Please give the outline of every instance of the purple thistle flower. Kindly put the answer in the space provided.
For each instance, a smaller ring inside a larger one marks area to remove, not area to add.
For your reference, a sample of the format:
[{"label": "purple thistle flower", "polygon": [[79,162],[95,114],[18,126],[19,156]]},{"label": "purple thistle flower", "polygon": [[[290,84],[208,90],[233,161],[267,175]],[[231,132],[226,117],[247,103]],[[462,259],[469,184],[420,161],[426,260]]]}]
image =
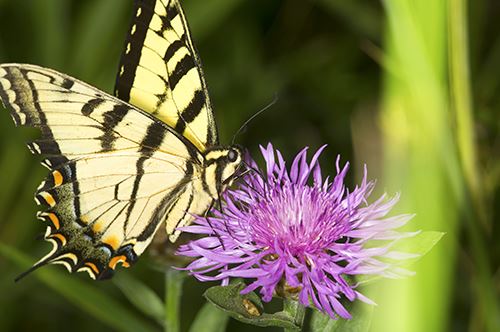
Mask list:
[{"label": "purple thistle flower", "polygon": [[[308,164],[306,147],[298,154],[288,172],[281,154],[270,144],[265,148],[261,147],[267,170],[264,176],[258,171],[248,173],[239,187],[224,194],[224,205],[222,211],[214,211],[215,216],[210,218],[198,217],[193,225],[181,228],[182,231],[206,236],[180,247],[177,253],[196,259],[185,268],[201,281],[220,280],[226,286],[231,278],[244,278],[250,280],[243,293],[259,289],[264,301],[270,301],[283,285],[292,290],[304,306],[312,305],[336,319],[336,315],[348,319],[352,317],[339,300],[343,297],[350,301],[358,299],[368,303],[374,303],[356,290],[357,286],[352,275],[378,275],[388,277],[395,277],[408,271],[396,267],[386,261],[409,258],[408,254],[391,251],[391,247],[397,240],[416,234],[398,232],[394,230],[406,224],[412,215],[400,215],[393,217],[385,217],[398,200],[398,196],[388,199],[385,194],[370,205],[366,200],[374,188],[374,182],[367,182],[366,166],[362,184],[350,191],[343,185],[349,164],[341,168],[337,157],[337,176],[331,181],[322,177],[318,159],[325,147],[320,148]],[[378,247],[367,246],[367,241],[382,240]],[[256,163],[248,158],[247,162],[252,168],[257,169]]]}]

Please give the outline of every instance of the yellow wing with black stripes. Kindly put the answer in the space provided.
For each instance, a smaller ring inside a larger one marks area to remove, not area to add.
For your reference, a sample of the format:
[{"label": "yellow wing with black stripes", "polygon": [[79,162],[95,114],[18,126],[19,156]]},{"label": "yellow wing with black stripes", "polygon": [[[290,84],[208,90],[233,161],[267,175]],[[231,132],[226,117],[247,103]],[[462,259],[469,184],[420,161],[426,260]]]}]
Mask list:
[{"label": "yellow wing with black stripes", "polygon": [[134,16],[125,45],[125,50],[122,56],[116,83],[115,95],[124,100],[152,114],[167,124],[190,141],[201,151],[218,144],[217,130],[199,58],[194,47],[185,16],[178,0],[136,0],[135,5]]},{"label": "yellow wing with black stripes", "polygon": [[204,156],[187,140],[158,119],[118,99],[73,78],[49,69],[31,65],[3,64],[0,68],[0,98],[10,111],[16,125],[32,126],[41,129],[41,137],[29,144],[30,151],[45,156],[43,163],[50,170],[50,174],[37,190],[35,200],[47,209],[38,213],[38,217],[48,223],[45,239],[53,244],[53,250],[29,271],[46,264],[53,263],[63,264],[69,271],[86,271],[95,279],[109,278],[119,262],[126,267],[132,264],[148,245],[162,221],[166,221],[167,232],[174,240],[178,235],[174,228],[190,222],[193,214],[203,213],[213,199],[204,191],[200,174]]},{"label": "yellow wing with black stripes", "polygon": [[53,70],[32,65],[0,64],[0,99],[10,111],[16,125],[38,127],[42,136],[28,145],[32,153],[45,156],[43,163],[51,172],[35,193],[35,202],[46,207],[37,216],[48,223],[45,239],[53,244],[52,251],[20,277],[45,264],[63,264],[70,272],[85,271],[95,280],[111,277],[118,264],[127,267],[134,263],[147,247],[163,221],[170,239],[173,243],[181,233],[177,228],[188,224],[198,215],[204,213],[230,182],[241,163],[241,150],[237,147],[218,147],[217,132],[201,68],[188,31],[184,15],[177,0],[137,0],[135,14],[117,81],[118,99],[76,79]]}]

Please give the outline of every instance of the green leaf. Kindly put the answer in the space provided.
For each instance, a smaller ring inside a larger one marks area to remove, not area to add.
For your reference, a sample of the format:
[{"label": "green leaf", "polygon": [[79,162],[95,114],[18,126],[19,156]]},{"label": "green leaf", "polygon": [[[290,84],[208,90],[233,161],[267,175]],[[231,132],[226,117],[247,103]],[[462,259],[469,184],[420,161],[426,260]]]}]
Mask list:
[{"label": "green leaf", "polygon": [[331,332],[336,325],[339,321],[340,320],[334,320],[332,319],[328,316],[317,310],[313,309],[312,312],[309,325],[310,325],[310,331],[314,332],[317,331]]},{"label": "green leaf", "polygon": [[294,324],[293,317],[283,312],[278,312],[273,314],[263,313],[264,308],[260,299],[254,292],[243,295],[240,294],[241,290],[246,286],[242,283],[237,283],[227,286],[217,286],[209,288],[204,294],[206,299],[220,309],[227,313],[232,317],[242,322],[262,327],[275,326],[290,329],[300,329]]},{"label": "green leaf", "polygon": [[200,310],[197,315],[189,330],[191,332],[196,332],[200,331],[209,332],[213,332],[224,331],[227,324],[229,320],[229,315],[223,311],[218,309],[210,303],[206,303]]},{"label": "green leaf", "polygon": [[373,311],[373,306],[362,303],[358,302],[353,305],[351,305],[352,309],[348,309],[352,315],[352,319],[348,320],[340,318],[336,320],[332,319],[327,315],[317,310],[313,310],[310,323],[310,331],[314,332],[318,331],[325,332],[363,332],[369,330],[371,323]]},{"label": "green leaf", "polygon": [[[124,307],[117,301],[107,296],[95,288],[79,280],[74,276],[66,275],[54,270],[46,268],[38,270],[32,275],[53,289],[82,310],[116,330],[133,332],[140,331],[156,331],[157,329]],[[19,252],[13,248],[0,242],[0,254],[25,270],[30,267],[33,260]]]},{"label": "green leaf", "polygon": [[164,325],[163,312],[163,302],[155,292],[143,283],[132,277],[130,273],[118,273],[113,277],[113,281],[116,285],[133,305],[145,314],[154,319],[160,324]]}]

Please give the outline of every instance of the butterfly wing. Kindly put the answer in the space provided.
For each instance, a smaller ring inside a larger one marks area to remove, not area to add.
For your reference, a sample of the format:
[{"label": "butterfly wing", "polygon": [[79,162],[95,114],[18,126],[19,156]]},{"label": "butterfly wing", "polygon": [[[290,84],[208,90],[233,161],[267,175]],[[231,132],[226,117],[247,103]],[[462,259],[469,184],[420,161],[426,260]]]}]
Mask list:
[{"label": "butterfly wing", "polygon": [[0,65],[0,98],[9,110],[16,124],[41,128],[41,138],[29,144],[30,151],[46,158],[42,163],[50,170],[50,174],[37,190],[35,200],[47,208],[38,214],[39,218],[48,222],[45,238],[53,244],[53,249],[47,256],[34,265],[33,269],[48,263],[61,263],[70,271],[87,271],[92,278],[101,279],[111,276],[118,263],[126,267],[132,264],[148,245],[163,219],[167,221],[167,232],[172,235],[176,226],[188,223],[192,213],[200,213],[209,205],[210,198],[201,194],[198,170],[201,157],[196,148],[164,123],[124,102],[75,79],[52,70],[30,65]]},{"label": "butterfly wing", "polygon": [[122,56],[116,83],[115,93],[119,98],[136,106],[156,116],[189,140],[201,151],[218,144],[217,130],[199,58],[194,47],[185,16],[178,0],[137,0],[135,4],[135,13],[127,39],[125,50]]}]

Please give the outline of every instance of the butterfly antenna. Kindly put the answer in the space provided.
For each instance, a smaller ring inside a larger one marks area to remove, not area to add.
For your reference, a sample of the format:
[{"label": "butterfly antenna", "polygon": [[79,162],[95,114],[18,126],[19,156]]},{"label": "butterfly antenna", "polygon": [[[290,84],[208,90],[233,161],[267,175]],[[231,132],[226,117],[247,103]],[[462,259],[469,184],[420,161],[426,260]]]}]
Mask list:
[{"label": "butterfly antenna", "polygon": [[253,166],[248,164],[245,160],[242,161],[246,168],[245,174],[252,171],[256,173],[262,180],[266,180],[265,179],[261,172],[258,168],[253,167]]},{"label": "butterfly antenna", "polygon": [[236,181],[242,178],[249,173],[255,170],[249,169],[248,168],[240,174],[236,175],[233,179],[232,177],[232,181]]},{"label": "butterfly antenna", "polygon": [[236,138],[246,127],[249,123],[276,104],[278,100],[278,96],[279,95],[275,94],[274,98],[269,104],[259,111],[253,115],[247,120],[245,121],[235,134],[232,139],[231,144],[232,146],[235,142]]},{"label": "butterfly antenna", "polygon": [[[246,166],[246,170],[244,173],[246,174],[250,172],[252,172],[256,173],[258,177],[260,177],[264,184],[266,180],[264,176],[258,168],[255,168],[248,164],[247,162],[243,161],[243,162]],[[263,194],[258,190],[250,183],[246,181],[244,181],[247,186],[254,191],[254,193],[258,195],[262,199],[264,199],[265,198]]]}]

